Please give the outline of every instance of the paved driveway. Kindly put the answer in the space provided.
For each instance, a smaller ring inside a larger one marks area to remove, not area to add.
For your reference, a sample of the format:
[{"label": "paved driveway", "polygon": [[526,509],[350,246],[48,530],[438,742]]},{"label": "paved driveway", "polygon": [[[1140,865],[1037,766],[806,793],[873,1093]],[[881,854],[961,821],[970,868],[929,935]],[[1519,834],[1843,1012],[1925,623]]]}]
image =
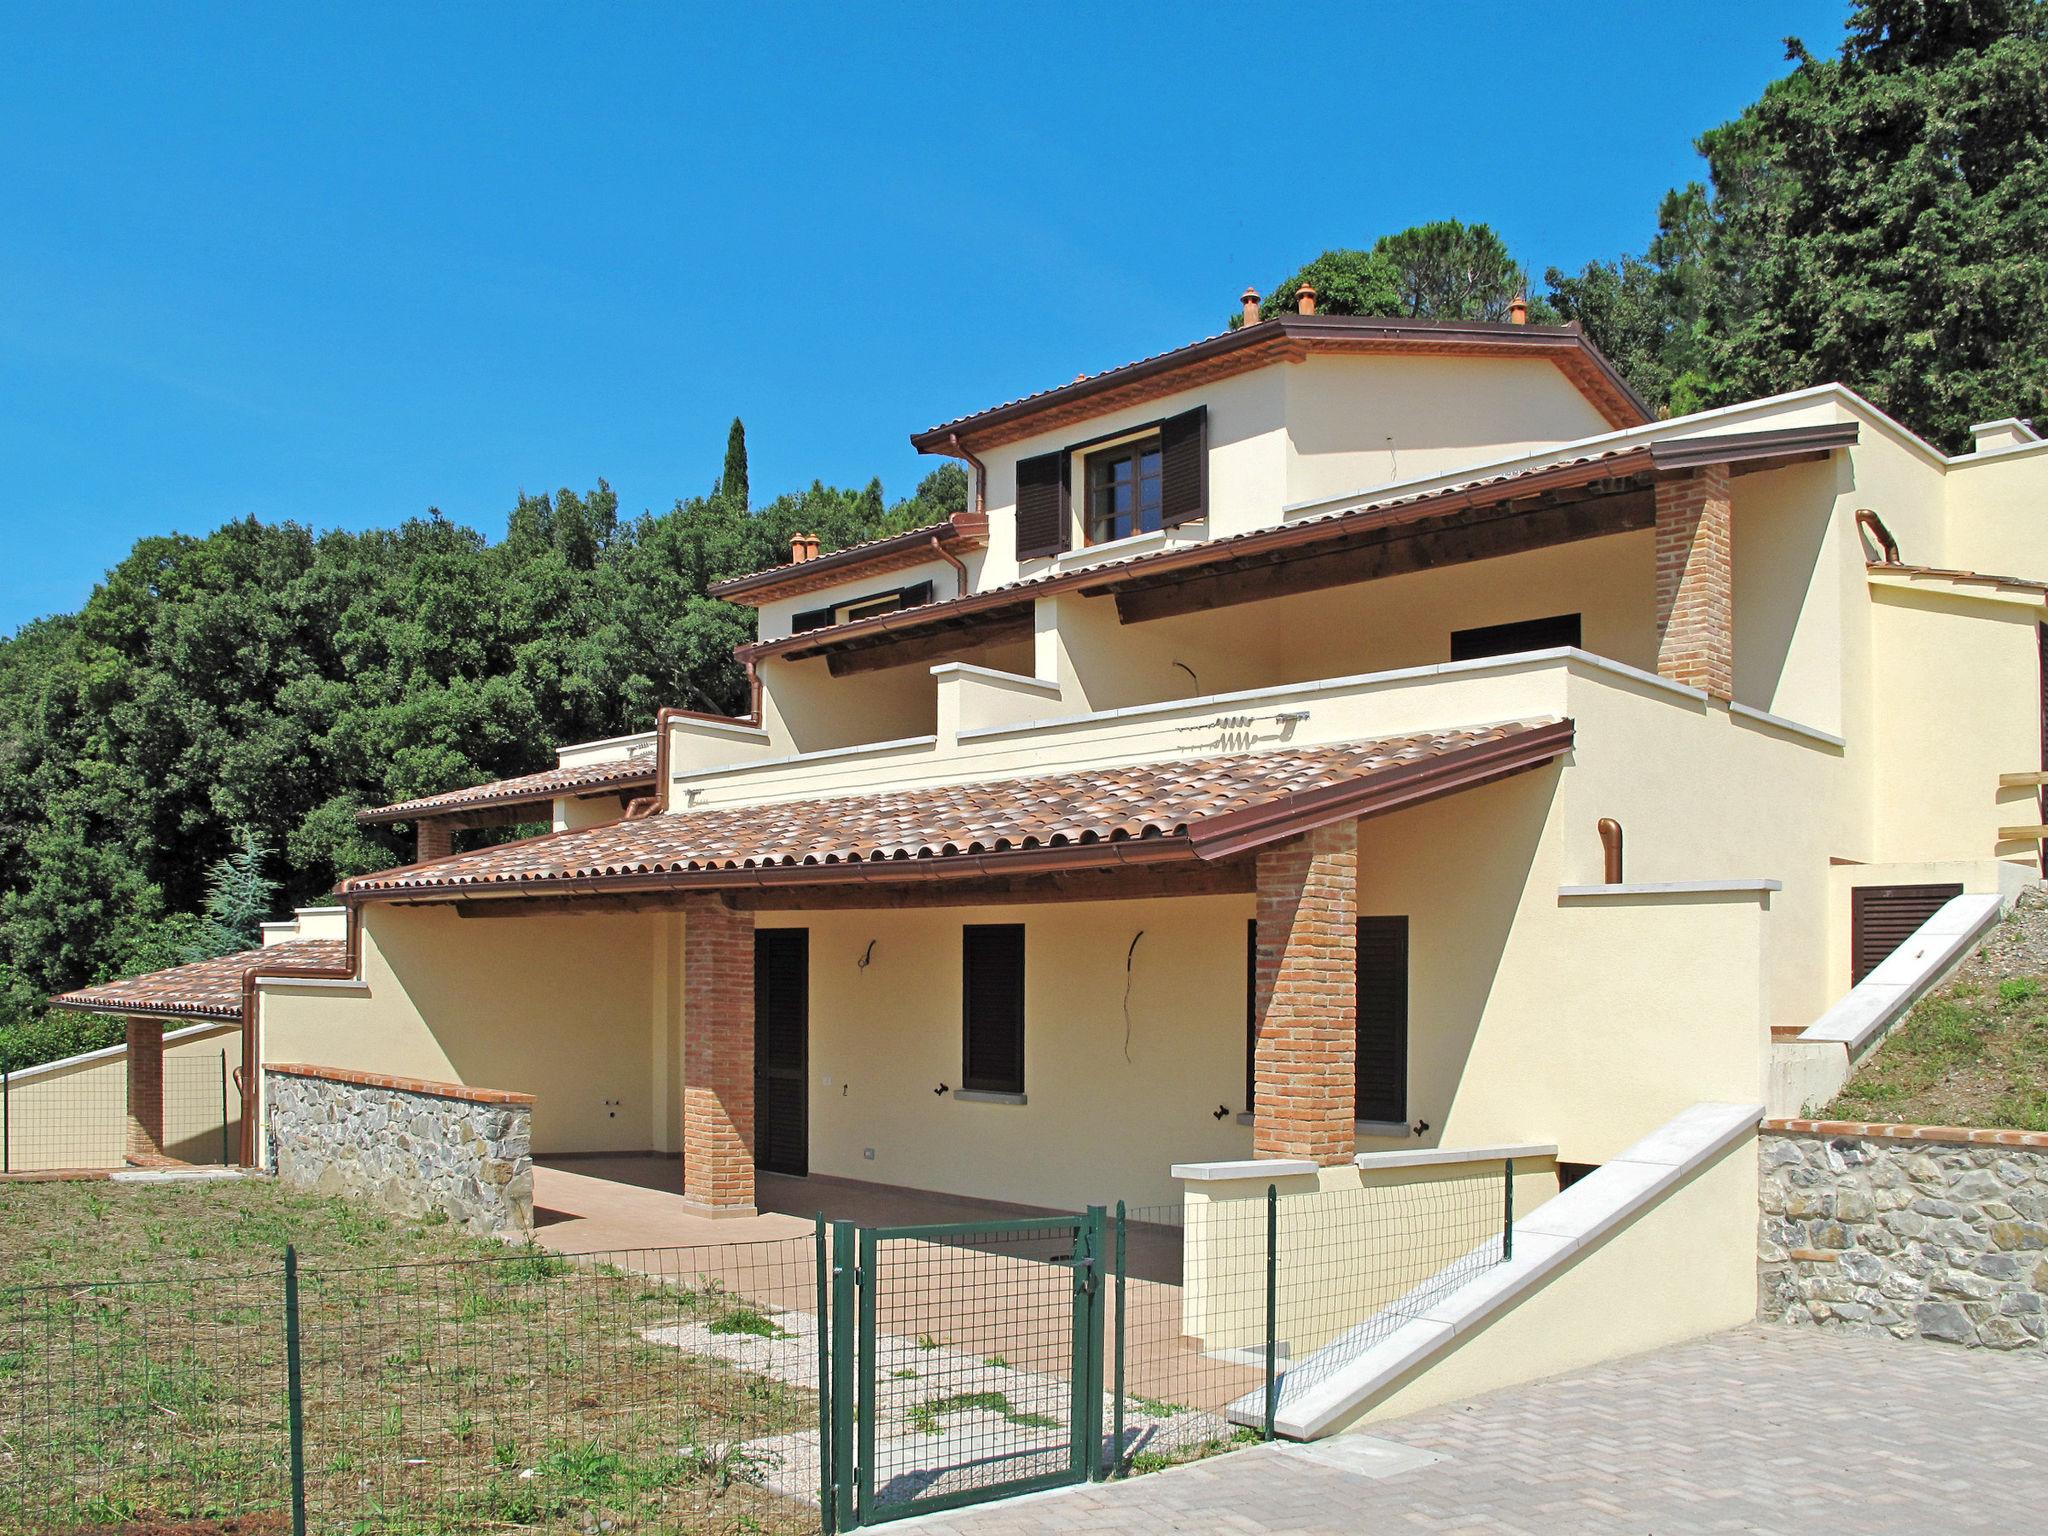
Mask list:
[{"label": "paved driveway", "polygon": [[1309,1536],[1420,1532],[1555,1533],[1912,1533],[2030,1532],[2048,1528],[2048,1358],[1759,1326],[1446,1407],[1312,1446],[1264,1446],[1118,1484],[1076,1489],[912,1521],[896,1528],[926,1536],[1034,1536],[1174,1532]]}]

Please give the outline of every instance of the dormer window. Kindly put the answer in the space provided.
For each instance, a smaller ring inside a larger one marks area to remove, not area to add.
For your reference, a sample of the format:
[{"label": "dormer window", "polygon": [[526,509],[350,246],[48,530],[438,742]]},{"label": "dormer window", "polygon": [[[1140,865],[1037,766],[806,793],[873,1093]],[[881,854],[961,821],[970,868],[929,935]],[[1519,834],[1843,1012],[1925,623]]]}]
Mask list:
[{"label": "dormer window", "polygon": [[1087,541],[1094,545],[1162,528],[1162,483],[1163,457],[1161,436],[1157,433],[1090,453],[1086,458],[1087,516]]}]

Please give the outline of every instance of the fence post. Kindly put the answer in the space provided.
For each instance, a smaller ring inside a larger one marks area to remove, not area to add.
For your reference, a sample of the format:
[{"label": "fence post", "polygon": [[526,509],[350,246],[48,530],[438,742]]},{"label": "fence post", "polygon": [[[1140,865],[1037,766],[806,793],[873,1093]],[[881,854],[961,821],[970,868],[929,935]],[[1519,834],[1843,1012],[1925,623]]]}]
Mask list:
[{"label": "fence post", "polygon": [[1505,1162],[1504,1218],[1502,1263],[1511,1262],[1513,1255],[1514,1195],[1514,1160],[1508,1157]]},{"label": "fence post", "polygon": [[1123,1453],[1125,1426],[1126,1270],[1126,1205],[1120,1199],[1116,1208],[1115,1247],[1115,1281],[1116,1327],[1114,1345],[1114,1393],[1112,1411],[1112,1432],[1111,1475],[1122,1476],[1124,1467]]},{"label": "fence post", "polygon": [[855,1528],[854,1479],[855,1394],[858,1386],[854,1366],[855,1282],[855,1228],[852,1222],[838,1221],[832,1224],[831,1257],[833,1280],[830,1314],[832,1331],[831,1381],[832,1425],[827,1447],[832,1471],[834,1522],[840,1532]]},{"label": "fence post", "polygon": [[292,1519],[294,1536],[306,1536],[304,1425],[300,1332],[300,1313],[297,1258],[294,1245],[288,1245],[285,1252],[284,1283]]},{"label": "fence post", "polygon": [[1088,1382],[1085,1423],[1088,1438],[1086,1468],[1090,1480],[1100,1480],[1104,1474],[1102,1453],[1104,1328],[1108,1289],[1103,1283],[1105,1268],[1106,1211],[1102,1205],[1086,1207],[1089,1264],[1086,1354],[1085,1365]]},{"label": "fence post", "polygon": [[227,1053],[224,1047],[220,1053],[221,1154],[221,1164],[226,1167],[229,1163],[229,1130]]},{"label": "fence post", "polygon": [[822,1536],[835,1536],[833,1436],[834,1377],[832,1370],[833,1334],[831,1330],[829,1243],[825,1215],[820,1211],[815,1218],[815,1271],[820,1467],[820,1512]]},{"label": "fence post", "polygon": [[1276,1437],[1277,1381],[1277,1187],[1269,1183],[1267,1194],[1266,1251],[1266,1308],[1264,1438],[1270,1442]]}]

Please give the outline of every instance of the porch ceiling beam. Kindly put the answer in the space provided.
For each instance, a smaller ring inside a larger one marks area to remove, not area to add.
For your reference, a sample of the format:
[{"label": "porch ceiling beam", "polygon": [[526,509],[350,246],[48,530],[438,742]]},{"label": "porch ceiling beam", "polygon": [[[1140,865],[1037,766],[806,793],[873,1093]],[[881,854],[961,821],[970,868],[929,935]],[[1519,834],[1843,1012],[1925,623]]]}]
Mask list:
[{"label": "porch ceiling beam", "polygon": [[966,650],[1032,637],[1034,617],[1028,608],[1019,614],[968,622],[931,633],[910,634],[899,637],[886,635],[858,648],[837,649],[828,653],[828,668],[832,676],[838,677],[950,658]]},{"label": "porch ceiling beam", "polygon": [[1115,594],[1120,622],[1129,624],[1319,590],[1654,527],[1654,492],[1631,484],[1628,489],[1547,504],[1517,499],[1431,527],[1388,529],[1370,542],[1355,542],[1319,553],[1277,554],[1257,564],[1162,584],[1124,589]]}]

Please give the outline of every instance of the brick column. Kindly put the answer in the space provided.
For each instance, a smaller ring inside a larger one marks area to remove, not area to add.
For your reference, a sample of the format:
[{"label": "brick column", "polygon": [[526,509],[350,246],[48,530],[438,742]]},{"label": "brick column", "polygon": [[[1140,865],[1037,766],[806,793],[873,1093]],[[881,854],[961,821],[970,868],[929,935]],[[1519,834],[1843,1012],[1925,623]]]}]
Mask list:
[{"label": "brick column", "polygon": [[423,863],[448,857],[452,852],[453,831],[446,821],[436,818],[422,818],[416,824],[416,862]]},{"label": "brick column", "polygon": [[683,941],[683,1180],[685,1197],[717,1215],[752,1215],[755,1196],[754,1139],[754,923],[752,913],[732,911],[713,896],[697,896],[686,902]]},{"label": "brick column", "polygon": [[1714,465],[1659,480],[1656,486],[1655,567],[1659,675],[1698,688],[1723,701],[1733,697],[1732,503],[1726,466]]},{"label": "brick column", "polygon": [[1355,1155],[1355,1044],[1357,823],[1346,821],[1261,850],[1257,856],[1257,920],[1254,1154],[1260,1157],[1308,1158],[1326,1167],[1346,1163]]},{"label": "brick column", "polygon": [[126,1018],[127,1106],[124,1152],[130,1161],[163,1157],[163,1024],[161,1019],[131,1016]]}]

